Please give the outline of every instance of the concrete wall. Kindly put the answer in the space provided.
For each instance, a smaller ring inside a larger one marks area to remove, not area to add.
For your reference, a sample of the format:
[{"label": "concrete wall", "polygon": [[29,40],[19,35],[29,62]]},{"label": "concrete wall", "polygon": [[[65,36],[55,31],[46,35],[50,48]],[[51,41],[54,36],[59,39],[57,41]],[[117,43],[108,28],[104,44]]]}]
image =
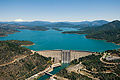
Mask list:
[{"label": "concrete wall", "polygon": [[[69,61],[69,59],[70,59],[71,62],[72,60],[80,58],[81,57],[87,56],[92,54],[92,52],[86,52],[86,51],[77,51],[77,50],[70,50],[70,55],[66,53],[66,54],[64,54],[64,56],[60,53],[68,51],[68,50],[45,50],[45,51],[35,51],[41,55],[45,56],[45,57],[50,57],[55,59],[55,63],[60,62],[62,59],[64,57],[64,61],[67,61],[68,60]],[[61,56],[62,56],[62,57]],[[68,56],[68,57],[67,56]],[[66,58],[67,57],[67,58]],[[70,57],[70,58],[69,58]]]}]

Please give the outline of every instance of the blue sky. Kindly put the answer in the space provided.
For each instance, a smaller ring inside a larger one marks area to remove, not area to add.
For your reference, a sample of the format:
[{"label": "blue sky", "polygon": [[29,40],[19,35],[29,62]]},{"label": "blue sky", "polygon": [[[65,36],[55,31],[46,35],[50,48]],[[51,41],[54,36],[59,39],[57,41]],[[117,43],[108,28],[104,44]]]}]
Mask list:
[{"label": "blue sky", "polygon": [[17,19],[18,20],[32,21],[33,20],[50,21],[78,21],[76,22],[82,21],[89,20],[87,21],[100,20],[106,20],[110,21],[115,20],[120,20],[120,0],[0,0],[0,21],[13,21]]}]

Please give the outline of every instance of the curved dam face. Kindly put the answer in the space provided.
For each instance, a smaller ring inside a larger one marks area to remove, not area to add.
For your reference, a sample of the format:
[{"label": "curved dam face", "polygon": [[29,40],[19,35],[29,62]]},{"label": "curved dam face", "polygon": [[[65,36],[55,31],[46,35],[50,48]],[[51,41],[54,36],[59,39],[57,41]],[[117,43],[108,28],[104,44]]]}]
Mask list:
[{"label": "curved dam face", "polygon": [[70,63],[72,60],[77,59],[81,57],[87,56],[92,54],[93,52],[82,51],[74,50],[46,50],[42,51],[35,51],[38,53],[43,56],[48,57],[54,58],[53,59],[55,64],[56,63]]}]

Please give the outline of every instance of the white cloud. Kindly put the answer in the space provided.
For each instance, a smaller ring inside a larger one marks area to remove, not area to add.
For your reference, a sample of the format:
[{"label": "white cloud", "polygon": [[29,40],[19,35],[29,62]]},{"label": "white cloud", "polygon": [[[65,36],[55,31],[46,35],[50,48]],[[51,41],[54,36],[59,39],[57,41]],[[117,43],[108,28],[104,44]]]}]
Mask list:
[{"label": "white cloud", "polygon": [[17,22],[23,22],[25,20],[21,19],[17,19],[13,21]]}]

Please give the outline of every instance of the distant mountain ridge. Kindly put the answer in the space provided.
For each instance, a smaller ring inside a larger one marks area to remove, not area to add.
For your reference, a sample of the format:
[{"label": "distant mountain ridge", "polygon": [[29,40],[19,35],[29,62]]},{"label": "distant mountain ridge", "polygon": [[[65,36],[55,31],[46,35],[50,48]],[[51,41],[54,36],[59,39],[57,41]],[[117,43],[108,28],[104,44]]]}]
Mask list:
[{"label": "distant mountain ridge", "polygon": [[94,21],[88,21],[76,22],[66,22],[69,23],[76,25],[87,24],[90,26],[99,26],[105,24],[107,24],[109,22],[105,20],[96,20]]},{"label": "distant mountain ridge", "polygon": [[34,30],[45,31],[50,29],[50,28],[54,29],[57,28],[57,29],[61,27],[72,28],[79,28],[90,27],[102,25],[108,23],[108,21],[102,20],[95,20],[97,21],[88,22],[90,21],[78,22],[54,22],[40,21],[26,22],[0,22],[0,37],[7,36],[7,34],[11,34],[12,33],[13,34],[15,32],[20,32],[16,29],[25,29]]},{"label": "distant mountain ridge", "polygon": [[94,26],[99,26],[105,24],[109,23],[107,22],[109,21],[101,20],[96,20],[94,21],[89,21],[75,22],[54,22],[42,21],[38,21],[24,22],[0,22],[1,23],[14,24],[28,26],[47,26],[49,27],[54,26],[58,26],[56,27],[60,26],[58,27],[63,26],[67,27],[72,26],[76,26],[76,25],[80,27],[83,26],[83,27]]}]

